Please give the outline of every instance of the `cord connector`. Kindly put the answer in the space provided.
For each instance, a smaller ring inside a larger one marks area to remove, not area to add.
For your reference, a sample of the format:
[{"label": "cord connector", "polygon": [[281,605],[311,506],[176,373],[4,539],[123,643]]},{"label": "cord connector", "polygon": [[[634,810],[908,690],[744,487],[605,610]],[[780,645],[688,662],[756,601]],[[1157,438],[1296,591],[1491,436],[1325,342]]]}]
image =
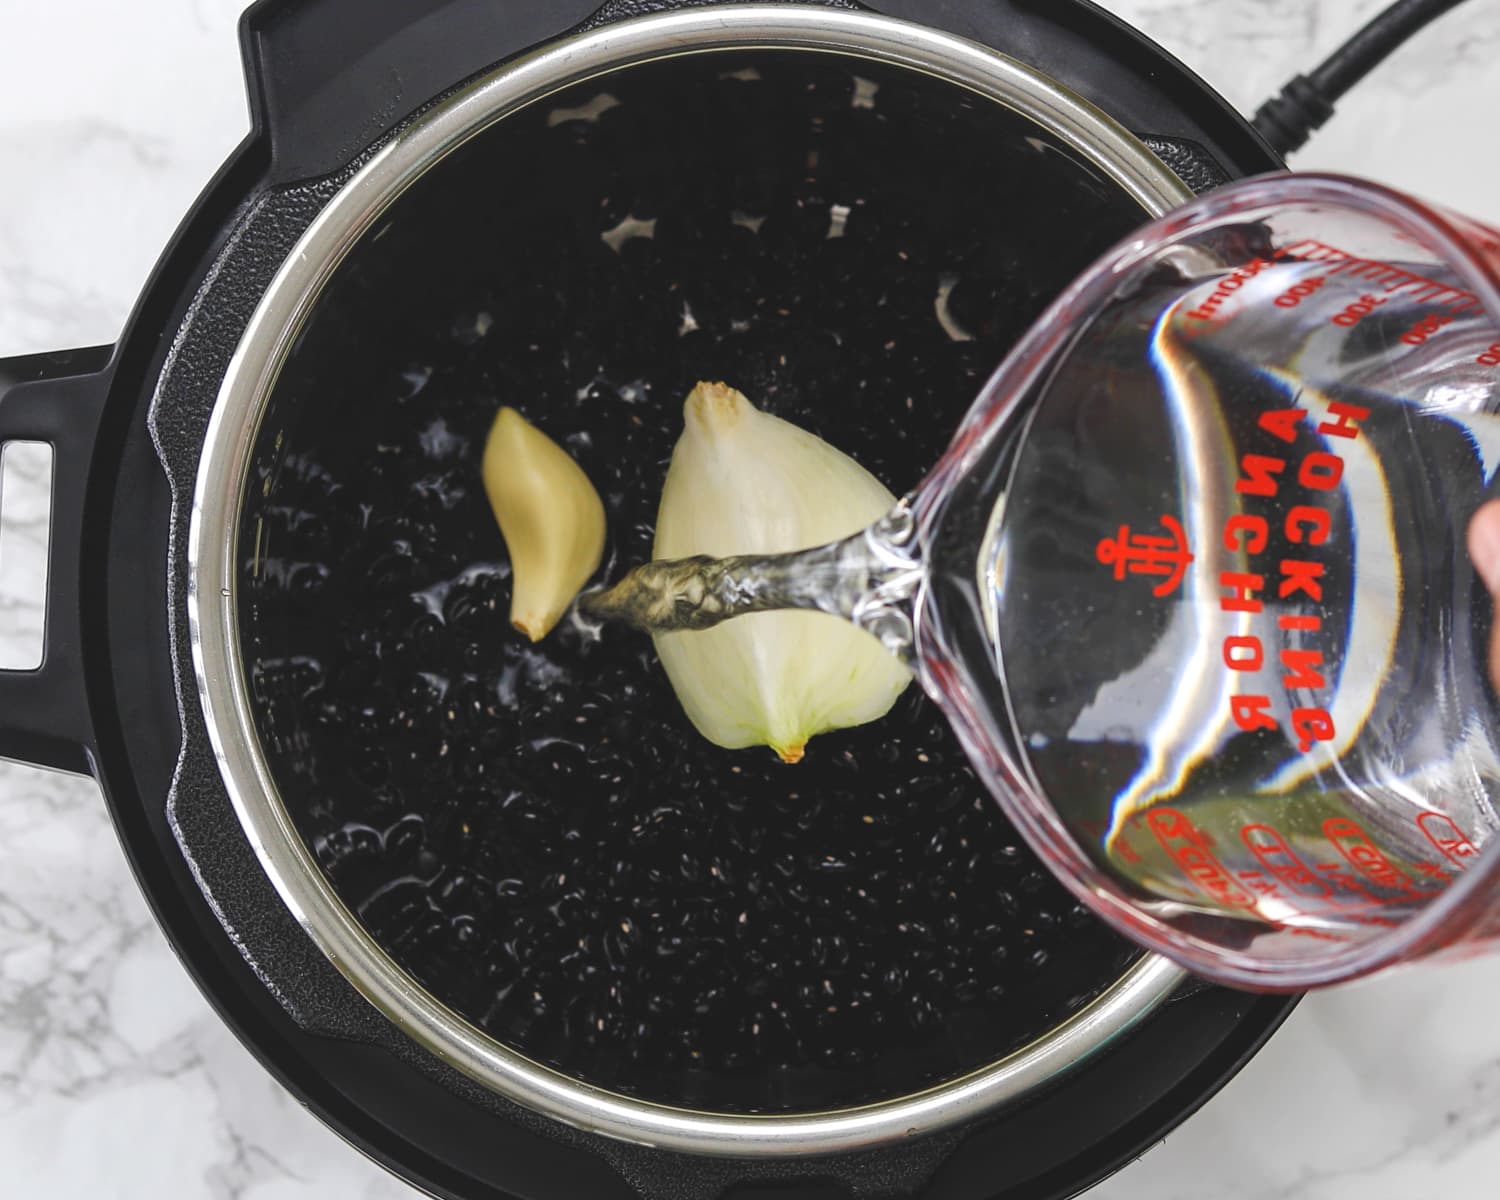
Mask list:
[{"label": "cord connector", "polygon": [[1283,154],[1291,153],[1304,145],[1313,131],[1322,126],[1334,113],[1334,104],[1311,79],[1304,75],[1297,75],[1284,86],[1280,93],[1264,102],[1254,116],[1253,123],[1270,144]]},{"label": "cord connector", "polygon": [[1394,50],[1431,21],[1457,6],[1464,0],[1394,0],[1308,75],[1298,75],[1282,89],[1280,94],[1263,104],[1254,117],[1255,128],[1278,153],[1285,155],[1303,146],[1311,132],[1326,122],[1334,111],[1334,103]]}]

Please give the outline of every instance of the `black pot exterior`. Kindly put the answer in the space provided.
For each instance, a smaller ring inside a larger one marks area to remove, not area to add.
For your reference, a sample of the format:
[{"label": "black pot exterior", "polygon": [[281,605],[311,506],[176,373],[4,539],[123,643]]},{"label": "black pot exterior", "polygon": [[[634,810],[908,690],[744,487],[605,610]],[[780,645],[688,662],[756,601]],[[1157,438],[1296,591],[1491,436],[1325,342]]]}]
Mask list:
[{"label": "black pot exterior", "polygon": [[[178,231],[116,349],[0,363],[0,437],[52,441],[58,458],[46,665],[37,674],[0,673],[0,754],[99,776],[134,870],[172,944],[219,1012],[275,1075],[347,1139],[425,1190],[452,1197],[898,1196],[1066,1197],[1098,1180],[1186,1116],[1255,1052],[1293,1003],[1199,988],[1155,1014],[1136,1034],[1033,1103],[976,1127],[846,1158],[753,1164],[670,1155],[574,1132],[500,1099],[429,1056],[372,1011],[309,941],[260,870],[223,789],[198,703],[185,625],[187,514],[206,424],[228,361],[264,287],[302,232],[367,153],[420,104],[471,74],[570,28],[674,5],[612,1],[596,14],[591,0],[497,4],[263,0],[242,25],[255,128]],[[1278,164],[1241,119],[1178,64],[1089,4],[888,1],[864,7],[977,36],[1074,87],[1138,132],[1181,177],[1199,189]],[[1140,1109],[1120,1111],[1126,1081]]]}]

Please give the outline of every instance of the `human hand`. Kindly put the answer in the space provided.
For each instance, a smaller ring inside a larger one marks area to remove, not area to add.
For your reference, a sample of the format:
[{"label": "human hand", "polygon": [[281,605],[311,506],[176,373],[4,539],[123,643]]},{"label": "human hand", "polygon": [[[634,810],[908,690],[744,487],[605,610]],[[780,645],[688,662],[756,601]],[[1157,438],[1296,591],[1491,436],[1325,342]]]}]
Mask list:
[{"label": "human hand", "polygon": [[[1468,551],[1477,571],[1500,608],[1500,500],[1492,500],[1480,507],[1471,520],[1467,533]],[[1500,619],[1493,621],[1488,657],[1488,671],[1492,684],[1500,691]]]}]

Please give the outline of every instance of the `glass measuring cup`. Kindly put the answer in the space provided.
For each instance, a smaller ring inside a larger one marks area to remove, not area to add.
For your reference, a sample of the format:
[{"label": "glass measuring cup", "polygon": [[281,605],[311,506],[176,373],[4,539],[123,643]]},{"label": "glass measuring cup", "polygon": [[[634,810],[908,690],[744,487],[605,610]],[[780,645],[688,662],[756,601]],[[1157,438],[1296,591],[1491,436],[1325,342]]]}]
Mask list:
[{"label": "glass measuring cup", "polygon": [[1493,607],[1464,550],[1467,520],[1492,492],[1500,442],[1500,234],[1379,186],[1341,177],[1281,174],[1230,185],[1144,228],[1093,266],[1042,317],[987,384],[939,464],[890,517],[849,540],[795,555],[650,565],[584,608],[654,628],[694,628],[767,607],[813,607],[852,619],[911,660],[919,680],[952,720],[975,767],[1034,849],[1071,890],[1125,934],[1222,983],[1297,990],[1437,953],[1466,954],[1500,934],[1500,853],[1483,853],[1500,827],[1500,710],[1484,667]]}]

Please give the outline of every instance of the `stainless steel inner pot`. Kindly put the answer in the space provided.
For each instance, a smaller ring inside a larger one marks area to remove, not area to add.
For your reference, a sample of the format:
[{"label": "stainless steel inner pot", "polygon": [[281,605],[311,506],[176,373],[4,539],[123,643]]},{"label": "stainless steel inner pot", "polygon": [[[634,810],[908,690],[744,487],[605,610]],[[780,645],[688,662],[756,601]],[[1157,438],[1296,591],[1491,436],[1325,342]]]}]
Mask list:
[{"label": "stainless steel inner pot", "polygon": [[234,355],[216,402],[196,485],[190,528],[188,607],[200,699],[226,788],[265,871],[311,938],[366,999],[414,1041],[495,1092],[571,1125],[630,1141],[692,1153],[741,1157],[823,1155],[916,1136],[961,1123],[1038,1088],[1107,1046],[1163,1001],[1183,980],[1183,972],[1159,957],[1144,958],[1092,1003],[1031,1043],[981,1070],[915,1094],[855,1108],[787,1115],[750,1116],[694,1111],[631,1098],[580,1082],[521,1056],[445,1007],[401,969],[340,900],[304,845],[281,799],[256,733],[240,648],[236,569],[239,514],[253,446],[282,364],[312,307],[348,252],[402,192],[452,151],[503,118],[569,85],[665,57],[748,49],[852,55],[920,72],[1003,106],[1032,120],[1095,167],[1152,216],[1191,198],[1188,189],[1137,140],[1095,108],[1024,65],[984,47],[916,24],[829,8],[759,5],[690,10],[629,21],[555,43],[487,74],[424,113],[375,154],[314,220],[265,293]]}]

